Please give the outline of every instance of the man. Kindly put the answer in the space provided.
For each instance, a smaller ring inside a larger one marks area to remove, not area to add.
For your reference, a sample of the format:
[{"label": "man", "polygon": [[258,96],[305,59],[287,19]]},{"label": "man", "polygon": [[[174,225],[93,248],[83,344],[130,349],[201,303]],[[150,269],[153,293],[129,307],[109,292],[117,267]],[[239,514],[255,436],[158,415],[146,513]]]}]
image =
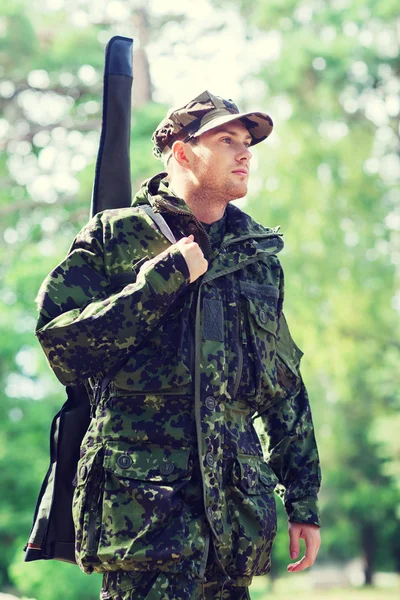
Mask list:
[{"label": "man", "polygon": [[[278,485],[288,514],[291,558],[298,557],[300,537],[306,541],[306,555],[287,569],[295,573],[313,564],[320,544],[317,494],[320,483],[319,463],[308,399],[299,369],[302,353],[292,340],[283,312],[283,271],[276,255],[284,246],[278,230],[263,227],[229,202],[246,195],[251,157],[250,147],[264,140],[272,131],[272,119],[264,113],[240,113],[236,105],[206,91],[182,108],[171,110],[153,134],[154,153],[168,169],[143,183],[130,208],[105,211],[92,219],[76,238],[67,257],[46,279],[39,295],[38,337],[54,371],[64,385],[85,381],[93,399],[93,418],[82,444],[73,509],[76,532],[76,558],[82,570],[104,572],[101,598],[117,600],[226,598],[238,600],[249,597],[248,588],[254,575],[267,574],[276,527],[274,488]],[[99,397],[99,387],[111,370],[111,382]]]}]

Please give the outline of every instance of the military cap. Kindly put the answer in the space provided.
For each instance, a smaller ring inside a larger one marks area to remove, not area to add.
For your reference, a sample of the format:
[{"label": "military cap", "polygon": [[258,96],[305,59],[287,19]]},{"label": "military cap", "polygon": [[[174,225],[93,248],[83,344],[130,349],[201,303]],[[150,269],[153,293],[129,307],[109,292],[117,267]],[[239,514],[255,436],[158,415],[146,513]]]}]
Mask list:
[{"label": "military cap", "polygon": [[153,153],[157,158],[166,160],[171,152],[173,142],[177,140],[187,141],[221,125],[240,118],[252,137],[251,145],[257,144],[269,136],[273,128],[273,123],[271,117],[265,113],[259,112],[253,112],[241,113],[235,103],[231,100],[224,99],[209,92],[205,91],[182,107],[170,109],[165,117],[158,126],[152,136],[153,146]]}]

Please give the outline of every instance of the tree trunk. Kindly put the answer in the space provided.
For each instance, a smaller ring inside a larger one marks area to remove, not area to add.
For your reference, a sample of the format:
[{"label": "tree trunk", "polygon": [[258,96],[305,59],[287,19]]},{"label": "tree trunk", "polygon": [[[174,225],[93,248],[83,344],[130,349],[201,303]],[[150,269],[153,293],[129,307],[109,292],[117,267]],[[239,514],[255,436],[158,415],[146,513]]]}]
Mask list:
[{"label": "tree trunk", "polygon": [[135,11],[133,18],[134,26],[137,32],[138,43],[134,46],[133,61],[134,84],[133,89],[133,103],[137,108],[152,101],[152,87],[150,71],[146,50],[146,46],[148,42],[150,33],[150,28],[149,21],[146,9],[142,8]]},{"label": "tree trunk", "polygon": [[361,539],[363,555],[365,580],[364,585],[369,586],[373,584],[374,564],[375,560],[376,544],[376,538],[374,529],[371,524],[363,524],[361,531]]}]

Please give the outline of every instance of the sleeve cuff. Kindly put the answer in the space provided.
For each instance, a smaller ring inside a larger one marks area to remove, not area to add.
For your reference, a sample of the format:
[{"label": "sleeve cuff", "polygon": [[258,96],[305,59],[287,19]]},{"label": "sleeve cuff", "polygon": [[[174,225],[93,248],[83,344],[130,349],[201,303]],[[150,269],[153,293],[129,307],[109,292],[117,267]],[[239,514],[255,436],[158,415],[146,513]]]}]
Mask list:
[{"label": "sleeve cuff", "polygon": [[190,282],[190,273],[185,259],[177,247],[172,250],[158,260],[151,260],[151,268],[145,271],[145,278],[151,289],[155,299],[161,308],[171,304],[180,293]]},{"label": "sleeve cuff", "polygon": [[285,504],[285,508],[288,515],[288,520],[292,522],[306,523],[321,526],[319,509],[318,504],[318,500],[316,496],[307,496],[296,500],[289,501]]}]

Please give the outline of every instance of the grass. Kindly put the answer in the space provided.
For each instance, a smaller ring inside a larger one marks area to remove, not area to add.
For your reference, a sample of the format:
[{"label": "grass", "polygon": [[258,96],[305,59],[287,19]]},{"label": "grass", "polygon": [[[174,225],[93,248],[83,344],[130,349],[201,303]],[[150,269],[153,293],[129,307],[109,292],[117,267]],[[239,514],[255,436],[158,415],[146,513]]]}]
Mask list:
[{"label": "grass", "polygon": [[326,588],[316,589],[307,584],[307,580],[305,576],[296,578],[292,577],[285,577],[278,579],[274,584],[274,586],[271,590],[270,584],[266,578],[256,578],[250,588],[251,600],[343,600],[398,600],[400,597],[400,582],[397,587],[386,588],[368,587],[352,588],[348,587]]},{"label": "grass", "polygon": [[[308,599],[313,600],[398,600],[400,591],[397,589],[382,589],[378,588],[366,589],[337,588],[339,589],[319,590],[313,590],[296,592],[295,597],[296,600]],[[255,592],[251,591],[251,600],[268,600],[272,598],[275,600],[293,600],[294,596],[293,592],[291,593],[279,593],[273,592],[269,593],[261,592]]]}]

